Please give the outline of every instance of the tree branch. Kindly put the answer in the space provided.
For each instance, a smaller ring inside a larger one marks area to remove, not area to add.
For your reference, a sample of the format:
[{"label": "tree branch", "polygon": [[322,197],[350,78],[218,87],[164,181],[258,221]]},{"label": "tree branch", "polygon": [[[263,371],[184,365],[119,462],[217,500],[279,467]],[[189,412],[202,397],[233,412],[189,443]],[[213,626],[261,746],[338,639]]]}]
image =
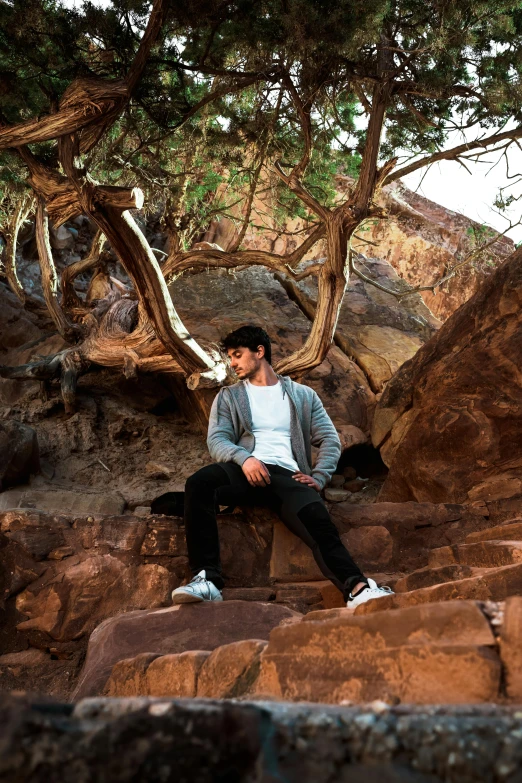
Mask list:
[{"label": "tree branch", "polygon": [[447,150],[440,151],[432,155],[426,156],[408,165],[402,167],[387,175],[383,184],[386,185],[419,169],[441,160],[457,160],[460,155],[467,153],[476,148],[485,148],[498,143],[506,139],[513,139],[522,138],[522,126],[502,133],[497,133],[485,138],[462,144]]}]

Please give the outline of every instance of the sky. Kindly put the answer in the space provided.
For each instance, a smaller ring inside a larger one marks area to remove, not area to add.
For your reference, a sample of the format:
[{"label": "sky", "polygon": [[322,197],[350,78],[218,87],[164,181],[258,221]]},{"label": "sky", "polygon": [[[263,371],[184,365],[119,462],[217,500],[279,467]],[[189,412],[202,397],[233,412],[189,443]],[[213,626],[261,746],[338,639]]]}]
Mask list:
[{"label": "sky", "polygon": [[[499,153],[485,155],[482,163],[471,162],[468,166],[470,174],[456,161],[442,161],[433,165],[427,173],[425,169],[410,174],[402,180],[406,186],[433,201],[449,209],[463,214],[483,224],[487,224],[500,231],[504,231],[508,225],[508,221],[499,215],[493,206],[499,188],[508,183],[505,160],[501,160],[493,169],[492,165],[500,159]],[[522,151],[513,144],[508,152],[510,176],[522,170]],[[514,224],[522,217],[522,198],[505,213]],[[522,224],[510,230],[507,234],[515,243],[522,242]],[[512,192],[515,196],[522,194],[522,183],[513,185]],[[455,139],[449,147],[463,142]]]}]

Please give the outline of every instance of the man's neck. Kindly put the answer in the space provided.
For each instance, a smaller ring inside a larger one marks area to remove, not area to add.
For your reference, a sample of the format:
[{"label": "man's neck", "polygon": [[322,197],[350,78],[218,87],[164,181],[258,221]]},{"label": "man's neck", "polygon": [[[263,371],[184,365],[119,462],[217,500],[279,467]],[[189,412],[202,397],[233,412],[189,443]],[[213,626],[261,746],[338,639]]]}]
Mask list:
[{"label": "man's neck", "polygon": [[269,363],[264,361],[253,375],[248,378],[248,380],[252,385],[261,386],[272,386],[278,384],[278,377]]}]

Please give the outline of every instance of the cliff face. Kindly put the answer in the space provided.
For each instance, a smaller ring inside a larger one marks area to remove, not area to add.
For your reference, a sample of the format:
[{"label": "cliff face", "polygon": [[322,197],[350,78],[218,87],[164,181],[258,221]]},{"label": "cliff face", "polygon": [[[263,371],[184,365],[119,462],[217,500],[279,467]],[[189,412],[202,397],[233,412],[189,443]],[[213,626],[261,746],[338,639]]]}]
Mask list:
[{"label": "cliff face", "polygon": [[[354,250],[368,257],[387,261],[401,278],[411,286],[431,286],[443,277],[470,253],[495,238],[495,232],[412,191],[399,182],[386,187],[381,194],[380,202],[389,215],[387,220],[369,221],[357,235],[353,243]],[[433,291],[421,291],[423,300],[434,315],[443,321],[472,296],[479,286],[514,249],[514,242],[506,237],[499,237],[487,249],[458,270],[454,277]],[[258,201],[243,246],[281,253],[291,253],[301,240],[304,223],[300,220],[289,221],[283,226],[277,226],[266,203]],[[225,219],[212,224],[204,239],[227,249],[237,234],[232,220]],[[353,185],[353,180],[339,175],[337,182],[339,197],[343,198]],[[324,244],[318,243],[306,258],[317,258],[325,255]]]}]

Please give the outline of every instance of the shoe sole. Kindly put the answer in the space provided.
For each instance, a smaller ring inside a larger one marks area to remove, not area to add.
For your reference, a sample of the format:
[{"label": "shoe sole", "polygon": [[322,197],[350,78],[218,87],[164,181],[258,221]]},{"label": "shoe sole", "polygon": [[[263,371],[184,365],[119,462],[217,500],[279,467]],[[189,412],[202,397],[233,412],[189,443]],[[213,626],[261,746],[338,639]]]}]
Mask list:
[{"label": "shoe sole", "polygon": [[183,592],[183,593],[180,592],[172,595],[172,601],[173,605],[191,603],[204,602],[205,599],[201,597],[196,595]]}]

